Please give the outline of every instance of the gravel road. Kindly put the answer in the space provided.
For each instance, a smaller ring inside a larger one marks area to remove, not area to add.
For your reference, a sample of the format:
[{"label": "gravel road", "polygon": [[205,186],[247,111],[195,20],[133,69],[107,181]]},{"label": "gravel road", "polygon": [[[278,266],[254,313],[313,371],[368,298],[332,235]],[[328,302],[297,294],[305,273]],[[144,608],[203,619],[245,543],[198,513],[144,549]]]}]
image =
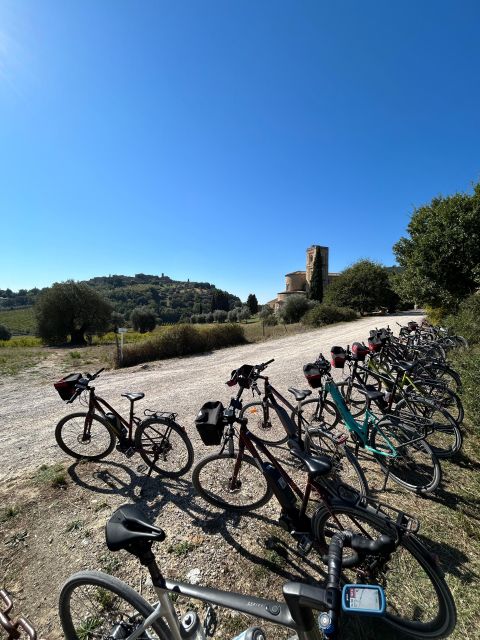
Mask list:
[{"label": "gravel road", "polygon": [[[396,321],[402,324],[419,317],[419,313],[412,312],[390,317],[369,317],[275,340],[219,350],[209,354],[156,362],[127,369],[104,371],[96,382],[97,392],[122,413],[127,414],[129,402],[119,394],[126,391],[143,391],[146,397],[135,405],[139,414],[145,407],[177,412],[179,423],[185,425],[194,444],[197,459],[208,453],[197,435],[192,422],[201,406],[207,400],[220,400],[227,405],[232,391],[223,384],[229,377],[231,370],[245,363],[255,364],[276,358],[267,371],[274,385],[283,393],[290,386],[307,387],[301,368],[321,352],[329,356],[331,346],[337,344],[342,346],[367,339],[369,330],[389,323],[394,329]],[[52,380],[49,384],[24,374],[15,378],[3,377],[0,381],[1,406],[0,413],[2,456],[0,479],[13,478],[33,467],[62,460],[66,456],[59,450],[54,438],[54,427],[61,418],[68,413],[81,410],[77,402],[73,405],[64,405],[51,385],[56,379],[52,371]]]}]

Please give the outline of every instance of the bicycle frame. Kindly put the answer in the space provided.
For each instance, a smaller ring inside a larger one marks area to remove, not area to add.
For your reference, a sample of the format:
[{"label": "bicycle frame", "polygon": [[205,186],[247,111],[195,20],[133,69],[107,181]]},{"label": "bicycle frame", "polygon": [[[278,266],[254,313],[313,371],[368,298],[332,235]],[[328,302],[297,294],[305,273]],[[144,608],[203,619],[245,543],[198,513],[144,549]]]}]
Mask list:
[{"label": "bicycle frame", "polygon": [[165,579],[159,574],[152,582],[159,601],[150,616],[131,633],[126,640],[134,640],[139,637],[156,621],[160,618],[165,618],[168,625],[172,640],[182,640],[179,621],[171,600],[168,594],[173,593],[223,607],[282,626],[293,629],[297,634],[299,640],[323,640],[324,636],[314,621],[312,610],[307,606],[299,604],[301,599],[306,600],[314,590],[317,602],[321,599],[327,609],[327,589],[320,587],[314,587],[297,583],[287,583],[284,588],[285,603],[252,596],[184,583]]},{"label": "bicycle frame", "polygon": [[[375,454],[393,458],[398,457],[398,449],[406,444],[395,447],[384,432],[381,427],[380,421],[367,407],[363,423],[357,422],[348,409],[342,396],[333,380],[326,382],[325,386],[326,392],[330,394],[342,417],[349,431],[354,433],[358,438],[363,448]],[[380,434],[388,447],[388,451],[379,450],[369,445],[368,444],[370,430],[372,426],[376,426]]]},{"label": "bicycle frame", "polygon": [[[88,437],[92,421],[92,416],[96,411],[105,418],[106,418],[107,411],[112,413],[115,417],[128,431],[128,440],[132,439],[133,426],[135,423],[135,418],[133,408],[133,403],[131,403],[129,423],[105,400],[95,394],[95,389],[91,388],[89,391],[89,396],[88,413],[85,422],[85,437]],[[115,433],[120,440],[125,438],[119,429],[115,428],[109,421],[110,426],[114,429]]]}]

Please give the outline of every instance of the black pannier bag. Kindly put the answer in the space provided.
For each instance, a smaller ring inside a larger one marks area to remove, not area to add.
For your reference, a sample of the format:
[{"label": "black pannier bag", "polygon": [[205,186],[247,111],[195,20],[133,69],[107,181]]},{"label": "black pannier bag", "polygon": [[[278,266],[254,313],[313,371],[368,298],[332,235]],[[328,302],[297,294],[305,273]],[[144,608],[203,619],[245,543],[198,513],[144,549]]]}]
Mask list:
[{"label": "black pannier bag", "polygon": [[416,321],[411,321],[407,323],[407,326],[409,331],[413,331],[417,330],[419,325],[418,324]]},{"label": "black pannier bag", "polygon": [[352,346],[352,350],[351,348],[353,358],[357,360],[358,361],[362,361],[362,363],[365,359],[365,358],[369,351],[367,347],[363,344],[358,342],[354,342]]},{"label": "black pannier bag", "polygon": [[332,358],[331,363],[333,367],[338,368],[343,368],[345,364],[346,358],[346,351],[342,347],[336,346],[331,347],[331,356]]},{"label": "black pannier bag", "polygon": [[211,446],[220,444],[224,427],[223,417],[224,413],[224,405],[219,401],[211,401],[205,403],[201,408],[195,420],[195,424],[198,432],[204,444],[208,446]]},{"label": "black pannier bag", "polygon": [[303,366],[303,371],[305,376],[310,386],[315,389],[320,387],[322,383],[322,377],[323,373],[324,373],[316,363],[309,363]]},{"label": "black pannier bag", "polygon": [[75,394],[75,386],[81,378],[83,376],[79,373],[71,374],[54,383],[54,387],[64,401],[70,400]]}]

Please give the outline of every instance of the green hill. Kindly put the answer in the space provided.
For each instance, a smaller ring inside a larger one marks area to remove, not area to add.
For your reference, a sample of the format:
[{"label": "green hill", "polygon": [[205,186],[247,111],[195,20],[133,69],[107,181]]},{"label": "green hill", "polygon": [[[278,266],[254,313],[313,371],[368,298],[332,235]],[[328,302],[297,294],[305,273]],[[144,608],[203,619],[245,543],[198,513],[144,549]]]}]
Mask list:
[{"label": "green hill", "polygon": [[[228,310],[241,304],[240,299],[232,294],[218,289],[212,284],[205,282],[176,281],[162,274],[161,276],[142,274],[137,274],[133,276],[114,275],[92,278],[86,282],[112,303],[116,311],[120,312],[128,320],[133,309],[140,306],[147,306],[155,312],[159,323],[175,323],[189,318],[192,314],[205,313],[217,309]],[[16,293],[8,289],[0,291],[0,324],[4,324],[15,334],[35,333],[35,320],[32,305],[41,291],[35,288],[29,291],[23,290]]]}]

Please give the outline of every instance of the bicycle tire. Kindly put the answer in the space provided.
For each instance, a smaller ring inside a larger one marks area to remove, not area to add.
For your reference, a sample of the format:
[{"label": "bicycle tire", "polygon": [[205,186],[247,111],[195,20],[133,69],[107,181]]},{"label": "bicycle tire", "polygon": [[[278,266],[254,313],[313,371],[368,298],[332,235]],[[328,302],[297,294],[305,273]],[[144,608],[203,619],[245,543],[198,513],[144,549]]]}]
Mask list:
[{"label": "bicycle tire", "polygon": [[[248,483],[237,478],[235,489],[230,487],[232,475],[238,454],[221,453],[209,456],[200,461],[195,467],[192,474],[192,483],[198,495],[211,504],[222,509],[240,512],[247,512],[261,507],[271,499],[273,494],[264,475],[259,469],[254,459],[249,456],[243,455],[240,468],[243,478],[247,478]],[[208,467],[207,473],[201,473]]]},{"label": "bicycle tire", "polygon": [[[112,637],[111,632],[120,622],[124,622],[130,626],[129,635],[133,632],[135,625],[146,619],[153,611],[152,606],[130,587],[113,576],[93,571],[82,571],[71,576],[62,587],[59,600],[59,615],[64,635],[66,640],[83,640],[87,637],[93,637],[105,640]],[[148,637],[154,640],[167,640],[171,637],[167,625],[160,619],[154,622],[148,629]],[[77,617],[83,617],[83,611],[80,607],[86,608],[87,604],[93,606],[98,603],[99,612],[93,616],[90,611],[81,621],[77,621]],[[95,630],[95,636],[90,636],[89,629]],[[120,618],[111,620],[113,614],[117,614]],[[123,607],[117,610],[113,604]],[[146,637],[143,633],[142,638]],[[140,616],[141,620],[136,617]]]},{"label": "bicycle tire", "polygon": [[462,402],[459,396],[452,389],[438,381],[432,381],[417,379],[405,390],[415,396],[417,391],[427,399],[434,402],[439,408],[448,412],[458,426],[463,423],[464,417],[464,410]]},{"label": "bicycle tire", "polygon": [[429,373],[429,378],[443,382],[449,388],[456,392],[461,391],[462,387],[461,378],[457,371],[450,366],[442,363],[435,362],[433,363],[422,363],[422,368],[419,372],[423,378],[422,369]]},{"label": "bicycle tire", "polygon": [[[116,437],[107,421],[102,417],[95,414],[92,415],[92,424],[90,430],[90,438],[83,439],[85,420],[88,414],[87,412],[79,412],[65,416],[57,425],[55,429],[55,439],[60,448],[67,454],[76,459],[83,459],[95,461],[103,458],[113,451],[116,441]],[[91,450],[95,445],[100,452],[92,453]],[[73,448],[75,441],[77,445],[77,451]],[[95,436],[91,436],[93,428],[95,432]],[[89,446],[91,447],[90,452],[86,451]]]},{"label": "bicycle tire", "polygon": [[[325,417],[335,415],[335,420],[331,428],[334,428],[340,419],[337,407],[331,401],[312,398],[301,402],[302,415],[308,423],[304,437],[305,450],[312,455],[323,455],[329,457],[332,462],[332,471],[328,477],[336,483],[345,484],[354,488],[357,493],[364,496],[368,495],[369,490],[367,480],[362,468],[353,452],[343,444],[336,444],[325,434],[317,429],[323,424]],[[318,406],[312,412],[308,412],[308,406],[314,407],[314,403]],[[295,411],[292,415],[293,420],[295,416]],[[306,412],[308,417],[304,417]]]},{"label": "bicycle tire", "polygon": [[433,402],[426,398],[408,396],[407,398],[402,400],[395,406],[394,414],[403,420],[409,420],[413,426],[416,420],[429,427],[433,421],[434,432],[426,437],[426,441],[436,456],[440,458],[449,458],[453,456],[461,449],[463,441],[463,435],[458,425],[449,412],[438,406]]},{"label": "bicycle tire", "polygon": [[282,423],[274,407],[269,404],[265,404],[260,401],[255,401],[244,405],[240,414],[240,418],[247,418],[248,422],[248,430],[257,438],[264,443],[273,445],[285,443],[289,437],[286,433]]},{"label": "bicycle tire", "polygon": [[409,442],[421,436],[416,430],[402,423],[400,419],[391,416],[387,416],[377,423],[371,432],[369,442],[371,447],[380,451],[388,451],[388,447],[381,434],[380,429],[384,432],[386,436],[398,450],[398,457],[394,458],[374,453],[373,456],[380,465],[384,473],[388,474],[396,483],[405,488],[416,493],[423,494],[431,493],[437,489],[442,477],[440,464],[436,456],[423,438],[411,443]]},{"label": "bicycle tire", "polygon": [[[174,478],[184,475],[193,465],[194,451],[191,442],[183,428],[175,422],[152,416],[142,421],[137,427],[134,441],[136,449],[149,467],[156,471],[159,475]],[[172,444],[173,434],[175,434],[175,443]]]},{"label": "bicycle tire", "polygon": [[[383,569],[375,569],[371,564],[366,568],[369,579],[361,572],[363,565],[356,572],[354,568],[342,570],[344,582],[381,584],[385,590],[387,607],[386,614],[382,619],[397,632],[406,633],[419,640],[435,640],[448,636],[454,629],[456,622],[456,608],[452,595],[435,562],[432,555],[424,545],[414,534],[400,531],[399,544]],[[374,512],[372,507],[332,502],[328,505],[320,507],[312,518],[312,532],[317,543],[325,548],[334,532],[343,529],[349,529],[375,539],[380,532],[396,538],[399,531],[393,521]],[[411,597],[412,588],[415,592],[415,597]],[[368,555],[364,564],[368,566]],[[412,584],[408,577],[416,581]],[[353,571],[354,577],[350,578]]]}]

